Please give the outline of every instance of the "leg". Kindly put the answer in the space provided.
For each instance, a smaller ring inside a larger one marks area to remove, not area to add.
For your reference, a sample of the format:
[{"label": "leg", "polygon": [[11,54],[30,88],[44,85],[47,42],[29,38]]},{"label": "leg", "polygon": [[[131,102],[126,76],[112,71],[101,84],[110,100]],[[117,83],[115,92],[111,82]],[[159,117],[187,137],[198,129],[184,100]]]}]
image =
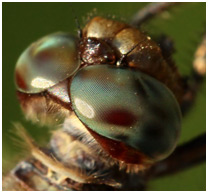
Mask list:
[{"label": "leg", "polygon": [[164,160],[159,162],[153,166],[150,170],[149,175],[154,177],[168,175],[178,172],[182,170],[193,166],[194,165],[206,160],[206,135],[205,133],[198,137],[197,137],[189,142],[176,148],[176,149],[171,156]]},{"label": "leg", "polygon": [[158,3],[151,3],[149,4],[141,10],[138,11],[133,17],[131,21],[131,24],[138,27],[144,22],[145,22],[153,17],[158,14],[165,10],[169,9],[171,7],[176,4],[179,4],[175,2],[160,2]]}]

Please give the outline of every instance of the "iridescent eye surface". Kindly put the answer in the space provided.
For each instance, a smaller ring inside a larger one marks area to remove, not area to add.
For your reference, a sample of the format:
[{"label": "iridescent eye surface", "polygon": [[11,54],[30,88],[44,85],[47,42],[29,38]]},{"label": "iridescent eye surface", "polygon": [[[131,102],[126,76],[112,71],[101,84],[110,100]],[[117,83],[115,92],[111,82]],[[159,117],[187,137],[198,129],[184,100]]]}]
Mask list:
[{"label": "iridescent eye surface", "polygon": [[[70,91],[73,108],[78,117],[88,129],[106,138],[124,143],[128,147],[141,152],[151,160],[159,160],[169,155],[173,150],[177,142],[181,124],[181,112],[175,98],[169,89],[164,85],[155,79],[137,70],[128,68],[118,68],[114,66],[106,65],[96,65],[85,67],[78,71],[71,83]],[[122,151],[121,147],[117,147],[117,151]]]},{"label": "iridescent eye surface", "polygon": [[41,92],[46,89],[53,86],[71,75],[77,70],[80,64],[78,59],[77,44],[77,38],[74,37],[66,33],[61,33],[61,32],[46,36],[30,45],[22,54],[19,58],[16,65],[15,74],[15,80],[18,91],[29,93],[37,93]]}]

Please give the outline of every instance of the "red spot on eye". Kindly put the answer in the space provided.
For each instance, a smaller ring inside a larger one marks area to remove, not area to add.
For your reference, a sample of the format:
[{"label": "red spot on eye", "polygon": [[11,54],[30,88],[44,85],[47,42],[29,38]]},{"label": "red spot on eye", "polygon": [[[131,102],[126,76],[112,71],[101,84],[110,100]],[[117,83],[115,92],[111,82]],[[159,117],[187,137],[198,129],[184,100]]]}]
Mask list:
[{"label": "red spot on eye", "polygon": [[15,74],[15,78],[17,86],[22,89],[25,90],[29,89],[28,88],[26,83],[24,79],[20,73],[16,70]]},{"label": "red spot on eye", "polygon": [[103,113],[101,117],[102,117],[103,120],[109,124],[112,124],[120,126],[132,126],[137,120],[136,116],[132,113],[127,110],[123,109],[112,109],[108,110],[109,111]]},{"label": "red spot on eye", "polygon": [[[41,52],[36,55],[36,59],[40,61],[41,61],[43,62],[39,64],[42,64],[44,64],[42,63],[48,61],[53,58],[53,54],[55,53],[47,51],[43,51]],[[40,63],[36,63],[38,64]]]}]

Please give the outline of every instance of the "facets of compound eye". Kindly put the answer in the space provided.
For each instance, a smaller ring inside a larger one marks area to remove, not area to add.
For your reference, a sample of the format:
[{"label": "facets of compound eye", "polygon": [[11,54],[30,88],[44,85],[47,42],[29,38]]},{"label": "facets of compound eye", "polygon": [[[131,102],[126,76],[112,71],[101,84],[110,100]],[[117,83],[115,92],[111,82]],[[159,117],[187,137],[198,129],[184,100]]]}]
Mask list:
[{"label": "facets of compound eye", "polygon": [[[108,65],[95,65],[81,68],[71,82],[70,91],[73,108],[78,117],[84,124],[87,128],[100,135],[107,138],[124,144],[128,147],[141,152],[152,160],[159,160],[165,158],[173,151],[178,139],[181,123],[181,112],[175,98],[169,89],[164,85],[155,79],[141,72],[127,68],[118,68]],[[105,147],[101,144],[106,149],[112,149],[112,147]],[[113,152],[121,152],[121,145],[119,150]],[[119,156],[111,155],[119,159]]]},{"label": "facets of compound eye", "polygon": [[78,68],[80,64],[78,59],[77,46],[77,39],[74,37],[66,33],[60,32],[46,36],[30,45],[22,54],[19,58],[16,65],[15,74],[15,81],[17,89],[22,92],[29,93],[37,93],[41,92],[46,89],[53,86],[59,82],[72,75]]}]

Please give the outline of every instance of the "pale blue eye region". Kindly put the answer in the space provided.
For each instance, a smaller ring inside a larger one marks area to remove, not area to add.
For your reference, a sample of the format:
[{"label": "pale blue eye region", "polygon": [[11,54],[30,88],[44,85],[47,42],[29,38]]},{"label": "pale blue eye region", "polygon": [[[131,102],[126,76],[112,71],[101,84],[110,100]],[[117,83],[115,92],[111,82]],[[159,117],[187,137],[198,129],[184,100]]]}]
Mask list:
[{"label": "pale blue eye region", "polygon": [[175,147],[180,129],[181,123],[181,115],[178,103],[169,89],[164,85],[155,79],[137,70],[128,68],[119,68],[108,65],[95,65],[81,68],[71,82],[70,89],[72,104],[73,109],[81,121],[89,128],[101,135],[111,139],[123,142],[127,145],[132,147],[144,153],[154,159],[161,159],[167,156]]},{"label": "pale blue eye region", "polygon": [[19,91],[29,93],[38,93],[43,91],[53,86],[74,74],[78,69],[80,65],[80,62],[77,56],[78,55],[77,46],[77,38],[67,33],[60,32],[58,33],[52,34],[42,38],[39,40],[33,43],[22,53],[17,62],[15,71],[16,81],[16,86]]}]

